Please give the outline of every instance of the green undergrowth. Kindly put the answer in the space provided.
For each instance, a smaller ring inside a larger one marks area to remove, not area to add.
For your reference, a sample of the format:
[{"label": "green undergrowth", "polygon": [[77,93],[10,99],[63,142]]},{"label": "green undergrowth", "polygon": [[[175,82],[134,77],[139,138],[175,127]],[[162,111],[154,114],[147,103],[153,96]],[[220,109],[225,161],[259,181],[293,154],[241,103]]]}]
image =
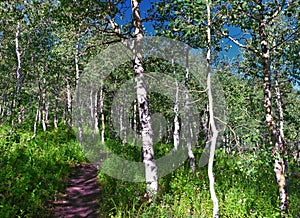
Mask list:
[{"label": "green undergrowth", "polygon": [[44,132],[41,131],[34,139],[29,140],[33,133],[25,130],[19,129],[9,134],[9,128],[1,125],[0,132],[0,163],[1,167],[0,176],[0,217],[45,217],[49,211],[47,207],[54,198],[57,192],[63,188],[64,183],[62,182],[70,169],[72,164],[85,161],[83,154],[77,143],[73,134],[67,130],[51,130]]},{"label": "green undergrowth", "polygon": [[[28,141],[32,136],[32,132],[19,129],[11,133],[9,127],[1,126],[0,131],[0,164],[1,168],[0,175],[0,217],[48,217],[50,202],[55,199],[56,194],[64,188],[64,180],[74,163],[82,163],[86,161],[84,154],[79,146],[73,133],[67,130],[54,129],[39,133],[34,139]],[[159,193],[151,204],[144,198],[145,186],[143,182],[137,183],[122,181],[109,176],[100,171],[98,176],[101,187],[102,196],[100,200],[101,217],[206,217],[212,217],[212,202],[210,198],[209,185],[206,166],[202,168],[198,166],[195,173],[191,173],[188,161],[167,176],[159,179]],[[215,186],[220,208],[220,217],[263,217],[279,217],[278,204],[279,206],[278,191],[274,176],[272,162],[268,150],[253,151],[246,153],[238,153],[233,151],[229,154],[222,149],[218,149],[215,156],[214,167],[216,181]],[[109,150],[127,160],[134,161],[141,161],[141,148],[128,144],[123,145],[119,140],[106,140],[106,145]],[[300,183],[299,178],[291,176],[289,189],[290,199],[290,217],[300,217],[300,195],[299,191]],[[155,147],[156,158],[161,157],[172,150],[172,146],[158,143]],[[299,163],[294,163],[291,158],[290,165],[290,175],[299,175]],[[198,163],[202,152],[198,148],[194,152]]]},{"label": "green undergrowth", "polygon": [[[172,173],[164,177],[159,179],[159,193],[154,202],[150,203],[143,198],[145,187],[144,183],[133,183],[115,179],[100,172],[99,179],[102,185],[101,213],[103,217],[193,217],[212,217],[212,202],[210,197],[208,176],[207,175],[207,166],[202,168],[198,167],[195,173],[191,173],[188,161]],[[267,151],[262,150],[243,154],[233,152],[228,154],[220,148],[215,155],[214,169],[216,181],[215,185],[217,196],[219,200],[220,217],[238,218],[245,217],[256,217],[269,218],[279,217],[279,206],[278,190],[273,171],[272,160],[269,156]],[[300,195],[299,191],[300,183],[299,179],[295,178],[291,178],[289,190],[291,204],[290,205],[290,217],[300,217]],[[291,169],[299,171],[299,167],[291,161]],[[127,150],[123,156],[128,156],[135,150],[132,148]],[[197,161],[201,154],[201,150],[195,150]],[[162,145],[160,150],[168,150],[169,145]],[[136,156],[136,153],[132,153],[132,157]],[[114,149],[118,150],[114,144]]]}]

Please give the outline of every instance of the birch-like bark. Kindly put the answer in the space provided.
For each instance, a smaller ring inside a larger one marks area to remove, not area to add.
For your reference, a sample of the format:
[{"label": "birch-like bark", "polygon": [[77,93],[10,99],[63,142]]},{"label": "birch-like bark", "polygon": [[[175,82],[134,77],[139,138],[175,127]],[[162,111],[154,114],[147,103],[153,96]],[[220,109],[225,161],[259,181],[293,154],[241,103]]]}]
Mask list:
[{"label": "birch-like bark", "polygon": [[297,150],[298,156],[297,161],[300,162],[300,142],[298,142]]},{"label": "birch-like bark", "polygon": [[42,92],[39,76],[38,74],[37,77],[38,75],[37,84],[39,90],[38,99],[38,103],[36,112],[35,119],[33,127],[33,136],[29,139],[28,140],[28,141],[36,137],[37,131],[37,124],[41,122],[41,103],[42,93],[40,92]]},{"label": "birch-like bark", "polygon": [[202,123],[203,129],[204,132],[206,137],[207,137],[206,141],[210,141],[211,140],[207,138],[210,136],[210,132],[209,125],[210,125],[209,120],[209,108],[208,104],[205,104],[205,108],[204,110]]},{"label": "birch-like bark", "polygon": [[153,138],[153,133],[151,123],[151,118],[148,104],[147,91],[146,85],[144,79],[144,71],[142,61],[142,56],[140,46],[141,41],[143,37],[142,26],[139,5],[137,0],[131,0],[132,11],[133,15],[135,32],[135,39],[133,49],[133,58],[136,87],[139,115],[141,127],[142,143],[142,147],[143,161],[145,168],[146,190],[146,198],[152,199],[157,194],[158,188],[158,183],[157,168],[154,157]]},{"label": "birch-like bark", "polygon": [[192,151],[192,147],[191,140],[192,135],[190,123],[191,122],[190,119],[189,112],[190,114],[189,101],[189,93],[188,89],[189,81],[189,48],[187,48],[186,51],[186,68],[185,83],[184,87],[185,97],[185,111],[186,117],[184,128],[185,126],[186,144],[187,142],[188,155],[190,163],[190,166],[192,170],[192,172],[195,172],[195,159],[194,155]]},{"label": "birch-like bark", "polygon": [[47,87],[46,78],[43,78],[43,85],[42,102],[43,107],[42,112],[42,123],[43,131],[46,131],[47,129],[47,119],[48,109],[46,97],[47,89],[46,89]]},{"label": "birch-like bark", "polygon": [[94,108],[95,110],[94,106],[93,95],[93,91],[91,88],[90,93],[90,119],[88,119],[92,122],[90,123],[92,130],[92,138],[94,144],[95,136],[95,129],[94,114],[95,116]]},{"label": "birch-like bark", "polygon": [[[17,108],[20,104],[21,96],[20,98],[20,93],[22,88],[21,73],[22,68],[21,55],[19,44],[20,31],[21,27],[20,26],[20,22],[17,23],[17,28],[15,36],[15,50],[17,58],[17,68],[16,73],[17,83],[16,98],[16,102],[14,102],[15,106],[17,106]],[[18,123],[21,124],[22,122],[23,117],[22,114],[22,109],[20,113],[18,116]]]},{"label": "birch-like bark", "polygon": [[19,98],[19,94],[21,91],[22,86],[21,75],[22,64],[21,63],[21,54],[19,44],[20,27],[20,22],[17,23],[17,28],[15,36],[15,50],[17,58],[17,62],[18,64],[16,73],[17,81],[17,98]]},{"label": "birch-like bark", "polygon": [[[285,153],[286,151],[286,144],[284,134],[284,122],[283,111],[281,95],[279,84],[278,71],[278,69],[275,69],[275,76],[274,80],[275,84],[275,89],[276,101],[278,118],[279,128],[279,138],[278,136],[279,142],[279,148],[280,146]],[[277,64],[276,67],[279,67]]]},{"label": "birch-like bark", "polygon": [[40,110],[40,98],[39,96],[38,102],[38,106],[37,107],[35,119],[34,126],[34,132],[33,139],[36,135],[37,131],[37,124],[40,120],[39,121],[40,113],[41,113]]},{"label": "birch-like bark", "polygon": [[98,102],[98,92],[95,92],[94,99],[94,116],[95,134],[97,134],[98,136],[99,132],[99,112],[98,107],[99,109],[98,105],[99,107]]},{"label": "birch-like bark", "polygon": [[72,127],[72,99],[70,85],[68,79],[66,79],[66,81],[67,87],[66,85],[67,91],[67,124],[69,129],[73,128]]},{"label": "birch-like bark", "polygon": [[279,190],[280,200],[280,204],[279,209],[280,207],[281,216],[288,216],[289,198],[287,190],[287,179],[285,173],[287,166],[285,166],[285,162],[283,156],[284,146],[281,142],[279,132],[277,131],[275,123],[272,112],[272,103],[271,80],[270,57],[270,52],[267,37],[266,24],[266,20],[264,17],[264,8],[262,0],[260,2],[261,7],[260,11],[260,20],[259,31],[260,35],[261,55],[262,64],[263,68],[264,86],[264,105],[265,109],[266,121],[269,127],[274,148],[275,159],[274,164],[274,169],[275,175]]},{"label": "birch-like bark", "polygon": [[54,127],[57,128],[58,128],[58,116],[59,110],[58,106],[59,107],[58,103],[59,93],[59,76],[58,74],[56,83],[55,88],[55,108],[54,123]]},{"label": "birch-like bark", "polygon": [[77,104],[77,117],[79,136],[79,141],[81,144],[83,140],[83,136],[82,123],[81,114],[80,91],[80,85],[79,81],[80,77],[79,62],[79,33],[78,35],[78,41],[75,46],[75,55],[74,53],[75,67],[76,74],[75,76],[76,82],[77,94],[76,92]]},{"label": "birch-like bark", "polygon": [[[175,77],[175,81],[176,89],[175,97],[174,110],[173,108],[174,114],[174,122],[173,120],[174,126],[173,139],[174,147],[174,151],[177,151],[179,144],[179,132],[180,128],[178,116],[179,106],[179,87],[177,79]],[[174,68],[174,60],[172,57],[172,63],[171,63]],[[176,76],[176,72],[174,69],[173,75],[174,73],[174,77]]]},{"label": "birch-like bark", "polygon": [[[282,164],[283,168],[281,173],[280,171],[280,177],[277,176],[279,176],[278,167],[276,162],[275,161],[274,171],[276,175],[276,179],[278,180],[280,178],[282,181],[278,184],[280,191],[282,187],[283,188],[281,196],[281,207],[284,212],[282,210],[280,214],[284,215],[288,216],[288,208],[283,208],[288,206],[289,204],[289,198],[287,190],[287,186],[289,182],[288,179],[288,157],[286,143],[284,133],[284,122],[283,111],[281,95],[278,79],[278,69],[275,69],[275,89],[276,101],[278,117],[278,125],[279,123],[278,132],[278,147],[280,150],[282,160]],[[282,206],[284,203],[284,207]],[[282,182],[285,181],[285,183]]]},{"label": "birch-like bark", "polygon": [[[203,117],[203,130],[205,134],[206,138],[205,139],[206,141],[204,151],[205,153],[208,152],[211,145],[211,134],[210,119],[209,110],[209,106],[208,102],[205,106]],[[205,161],[200,159],[201,164],[199,165],[203,166],[207,163],[205,159]],[[209,156],[207,155],[205,156],[209,158]]]},{"label": "birch-like bark", "polygon": [[105,124],[104,109],[104,100],[103,89],[101,86],[100,94],[99,98],[100,97],[99,101],[100,100],[99,104],[101,117],[101,140],[102,144],[104,144],[105,138]]},{"label": "birch-like bark", "polygon": [[207,12],[207,85],[208,101],[209,117],[210,127],[212,134],[212,136],[210,140],[210,151],[208,167],[208,174],[210,186],[210,190],[211,198],[213,202],[213,216],[214,218],[218,218],[219,216],[219,212],[218,199],[216,195],[214,186],[215,180],[214,174],[213,171],[213,163],[216,146],[218,134],[218,129],[217,131],[214,119],[213,100],[211,82],[211,72],[210,68],[211,52],[211,20],[210,13],[211,13],[209,0],[206,0]]},{"label": "birch-like bark", "polygon": [[137,135],[138,137],[137,130],[137,102],[135,98],[133,105],[134,103],[133,108],[133,123],[134,139],[134,144],[136,147],[137,143]]},{"label": "birch-like bark", "polygon": [[95,141],[95,134],[97,137],[99,133],[98,122],[98,92],[93,93],[93,90],[91,90],[90,93],[90,111],[92,131],[92,139],[94,143]]}]

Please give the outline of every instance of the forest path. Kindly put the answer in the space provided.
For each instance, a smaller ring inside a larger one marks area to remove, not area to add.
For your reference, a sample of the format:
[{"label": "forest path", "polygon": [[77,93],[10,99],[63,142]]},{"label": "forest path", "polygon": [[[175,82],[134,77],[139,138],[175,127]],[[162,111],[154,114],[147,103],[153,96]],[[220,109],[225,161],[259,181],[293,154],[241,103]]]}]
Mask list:
[{"label": "forest path", "polygon": [[54,206],[53,217],[58,218],[77,218],[84,217],[93,218],[99,217],[99,202],[101,198],[100,186],[98,182],[97,175],[97,169],[94,165],[90,164],[77,164],[72,171],[69,176],[67,182],[67,186],[65,192],[61,193],[57,196],[57,201],[53,202]]}]

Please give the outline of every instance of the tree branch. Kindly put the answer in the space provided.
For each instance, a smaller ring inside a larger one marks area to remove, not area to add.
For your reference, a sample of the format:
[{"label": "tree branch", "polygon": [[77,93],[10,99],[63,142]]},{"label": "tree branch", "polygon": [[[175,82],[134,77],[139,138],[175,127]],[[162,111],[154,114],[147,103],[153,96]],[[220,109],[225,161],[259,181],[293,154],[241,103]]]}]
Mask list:
[{"label": "tree branch", "polygon": [[287,1],[283,0],[281,5],[273,14],[269,19],[267,19],[266,23],[269,23],[270,22],[277,17],[280,12],[282,11],[284,6],[286,2]]},{"label": "tree branch", "polygon": [[229,39],[238,46],[247,50],[249,50],[255,53],[255,54],[259,54],[261,53],[257,50],[241,43],[239,41],[228,35],[227,36],[228,40]]}]

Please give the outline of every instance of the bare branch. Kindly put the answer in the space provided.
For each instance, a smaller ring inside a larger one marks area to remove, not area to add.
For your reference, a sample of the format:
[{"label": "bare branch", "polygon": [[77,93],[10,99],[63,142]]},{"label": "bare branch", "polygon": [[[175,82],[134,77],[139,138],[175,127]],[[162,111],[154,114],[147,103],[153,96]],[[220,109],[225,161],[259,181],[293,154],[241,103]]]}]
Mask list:
[{"label": "bare branch", "polygon": [[255,54],[259,54],[261,53],[257,50],[253,48],[243,44],[239,42],[239,41],[228,35],[226,36],[225,34],[225,38],[226,37],[229,39],[238,46],[247,50],[249,50],[255,53]]}]

